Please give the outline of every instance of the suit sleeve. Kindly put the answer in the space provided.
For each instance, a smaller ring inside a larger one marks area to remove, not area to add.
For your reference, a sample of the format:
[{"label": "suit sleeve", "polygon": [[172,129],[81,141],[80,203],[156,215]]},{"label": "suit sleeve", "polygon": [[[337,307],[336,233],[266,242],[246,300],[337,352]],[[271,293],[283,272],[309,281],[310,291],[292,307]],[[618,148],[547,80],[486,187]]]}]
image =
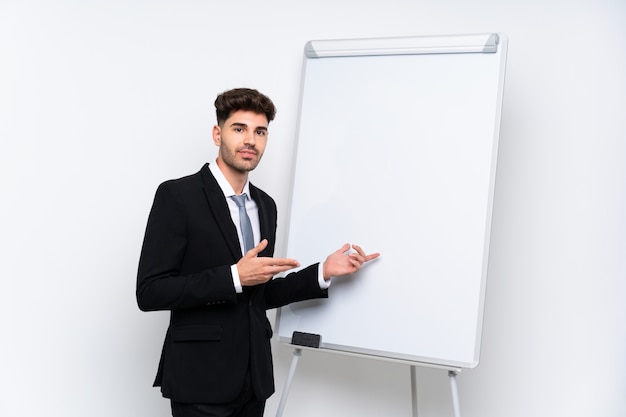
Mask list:
[{"label": "suit sleeve", "polygon": [[182,199],[177,196],[175,188],[167,182],[158,187],[148,220],[139,262],[136,291],[138,306],[142,311],[170,310],[236,302],[236,296],[229,265],[213,267],[186,274],[182,269],[189,239],[187,215]]},{"label": "suit sleeve", "polygon": [[295,302],[318,298],[328,298],[328,289],[321,289],[318,280],[318,272],[319,264],[316,263],[296,272],[291,273],[284,277],[273,279],[266,284],[265,292],[266,304],[268,309],[277,308]]}]

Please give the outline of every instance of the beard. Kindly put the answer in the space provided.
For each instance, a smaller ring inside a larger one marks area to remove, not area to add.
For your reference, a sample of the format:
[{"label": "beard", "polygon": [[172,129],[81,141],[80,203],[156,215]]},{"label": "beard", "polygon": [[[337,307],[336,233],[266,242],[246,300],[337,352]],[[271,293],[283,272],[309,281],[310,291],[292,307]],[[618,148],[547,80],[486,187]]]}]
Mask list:
[{"label": "beard", "polygon": [[[239,149],[234,150],[222,144],[219,149],[219,151],[221,158],[225,163],[226,165],[235,170],[242,172],[248,172],[254,170],[258,165],[260,161],[262,154],[257,150],[253,148],[248,147],[244,147]],[[253,150],[256,154],[254,158],[249,159],[245,159],[240,156],[238,152],[243,149],[249,149]]]}]

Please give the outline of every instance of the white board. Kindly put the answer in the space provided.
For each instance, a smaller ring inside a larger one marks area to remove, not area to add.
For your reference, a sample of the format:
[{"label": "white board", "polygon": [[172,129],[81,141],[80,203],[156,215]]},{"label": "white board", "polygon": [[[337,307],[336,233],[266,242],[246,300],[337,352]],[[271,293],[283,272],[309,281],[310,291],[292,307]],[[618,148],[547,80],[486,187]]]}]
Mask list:
[{"label": "white board", "polygon": [[381,252],[381,256],[353,276],[333,278],[329,299],[298,303],[279,309],[275,328],[278,340],[290,344],[293,331],[321,334],[323,349],[443,366],[473,368],[478,365],[489,249],[489,242],[507,42],[502,34],[324,41],[312,41],[306,45],[286,255],[306,265],[323,259],[346,242],[360,244],[366,252]]}]

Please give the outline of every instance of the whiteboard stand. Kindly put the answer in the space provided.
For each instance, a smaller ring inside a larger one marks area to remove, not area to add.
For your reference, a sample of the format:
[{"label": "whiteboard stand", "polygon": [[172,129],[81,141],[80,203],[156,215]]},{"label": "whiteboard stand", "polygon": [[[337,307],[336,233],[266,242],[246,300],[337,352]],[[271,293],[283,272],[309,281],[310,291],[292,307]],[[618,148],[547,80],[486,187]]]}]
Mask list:
[{"label": "whiteboard stand", "polygon": [[[454,413],[454,417],[461,417],[460,410],[460,405],[458,391],[458,387],[456,377],[460,371],[454,370],[449,370],[448,374],[450,382],[453,406]],[[413,417],[418,417],[418,403],[417,380],[417,365],[410,365],[411,379],[412,407],[412,413]]]},{"label": "whiteboard stand", "polygon": [[[282,417],[287,399],[299,360],[302,354],[302,348],[296,347],[294,349],[292,359],[283,390],[277,411],[276,417]],[[450,382],[453,406],[454,413],[454,417],[461,417],[460,410],[460,405],[458,391],[458,387],[456,377],[460,371],[457,369],[453,370],[448,370],[448,374]],[[411,364],[410,367],[411,392],[412,408],[412,417],[418,417],[418,403],[417,380],[417,365]]]},{"label": "whiteboard stand", "polygon": [[412,405],[412,413],[413,417],[418,417],[418,403],[417,380],[417,369],[415,365],[411,365],[410,368],[411,383]]},{"label": "whiteboard stand", "polygon": [[[383,255],[360,271],[358,280],[343,280],[347,285],[334,285],[332,298],[302,301],[280,307],[276,314],[275,339],[296,349],[278,415],[280,417],[301,351],[308,348],[396,362],[411,366],[413,416],[417,416],[417,379],[415,366],[437,367],[448,372],[455,417],[461,416],[456,376],[461,369],[478,366],[482,329],[505,70],[508,39],[503,33],[324,40],[308,41],[305,46],[296,145],[294,156],[285,258],[298,258],[302,265],[313,265],[349,238]],[[414,200],[411,218],[407,219],[402,204],[388,204],[406,191],[407,183],[397,178],[408,179]],[[387,137],[397,138],[404,162],[399,164],[397,147],[381,146],[381,131]],[[348,193],[337,184],[337,178],[359,178]],[[412,317],[412,332],[405,332],[400,317]],[[393,286],[379,285],[378,277],[394,276]],[[302,343],[293,343],[295,333],[310,336]],[[399,233],[412,235],[411,246],[398,237]],[[416,291],[396,291],[406,287]]]},{"label": "whiteboard stand", "polygon": [[276,417],[282,417],[283,412],[286,401],[288,395],[298,362],[302,352],[300,348],[295,348],[293,354],[292,360],[283,391],[278,407]]},{"label": "whiteboard stand", "polygon": [[452,371],[452,370],[448,372],[450,381],[452,398],[454,413],[454,417],[460,417],[460,405],[458,391],[458,387],[457,383],[456,378],[458,371]]}]

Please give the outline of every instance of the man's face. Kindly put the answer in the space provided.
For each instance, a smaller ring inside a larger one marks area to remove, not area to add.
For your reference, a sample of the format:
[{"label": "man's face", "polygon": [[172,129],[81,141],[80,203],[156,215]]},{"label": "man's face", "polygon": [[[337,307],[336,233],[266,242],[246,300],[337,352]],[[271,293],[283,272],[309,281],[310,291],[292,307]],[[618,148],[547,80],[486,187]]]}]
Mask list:
[{"label": "man's face", "polygon": [[232,113],[222,126],[214,125],[213,132],[213,138],[216,145],[219,146],[219,154],[218,158],[222,160],[228,168],[240,172],[247,172],[256,168],[262,156],[266,146],[268,135],[268,121],[266,115],[244,110],[239,110]]}]

